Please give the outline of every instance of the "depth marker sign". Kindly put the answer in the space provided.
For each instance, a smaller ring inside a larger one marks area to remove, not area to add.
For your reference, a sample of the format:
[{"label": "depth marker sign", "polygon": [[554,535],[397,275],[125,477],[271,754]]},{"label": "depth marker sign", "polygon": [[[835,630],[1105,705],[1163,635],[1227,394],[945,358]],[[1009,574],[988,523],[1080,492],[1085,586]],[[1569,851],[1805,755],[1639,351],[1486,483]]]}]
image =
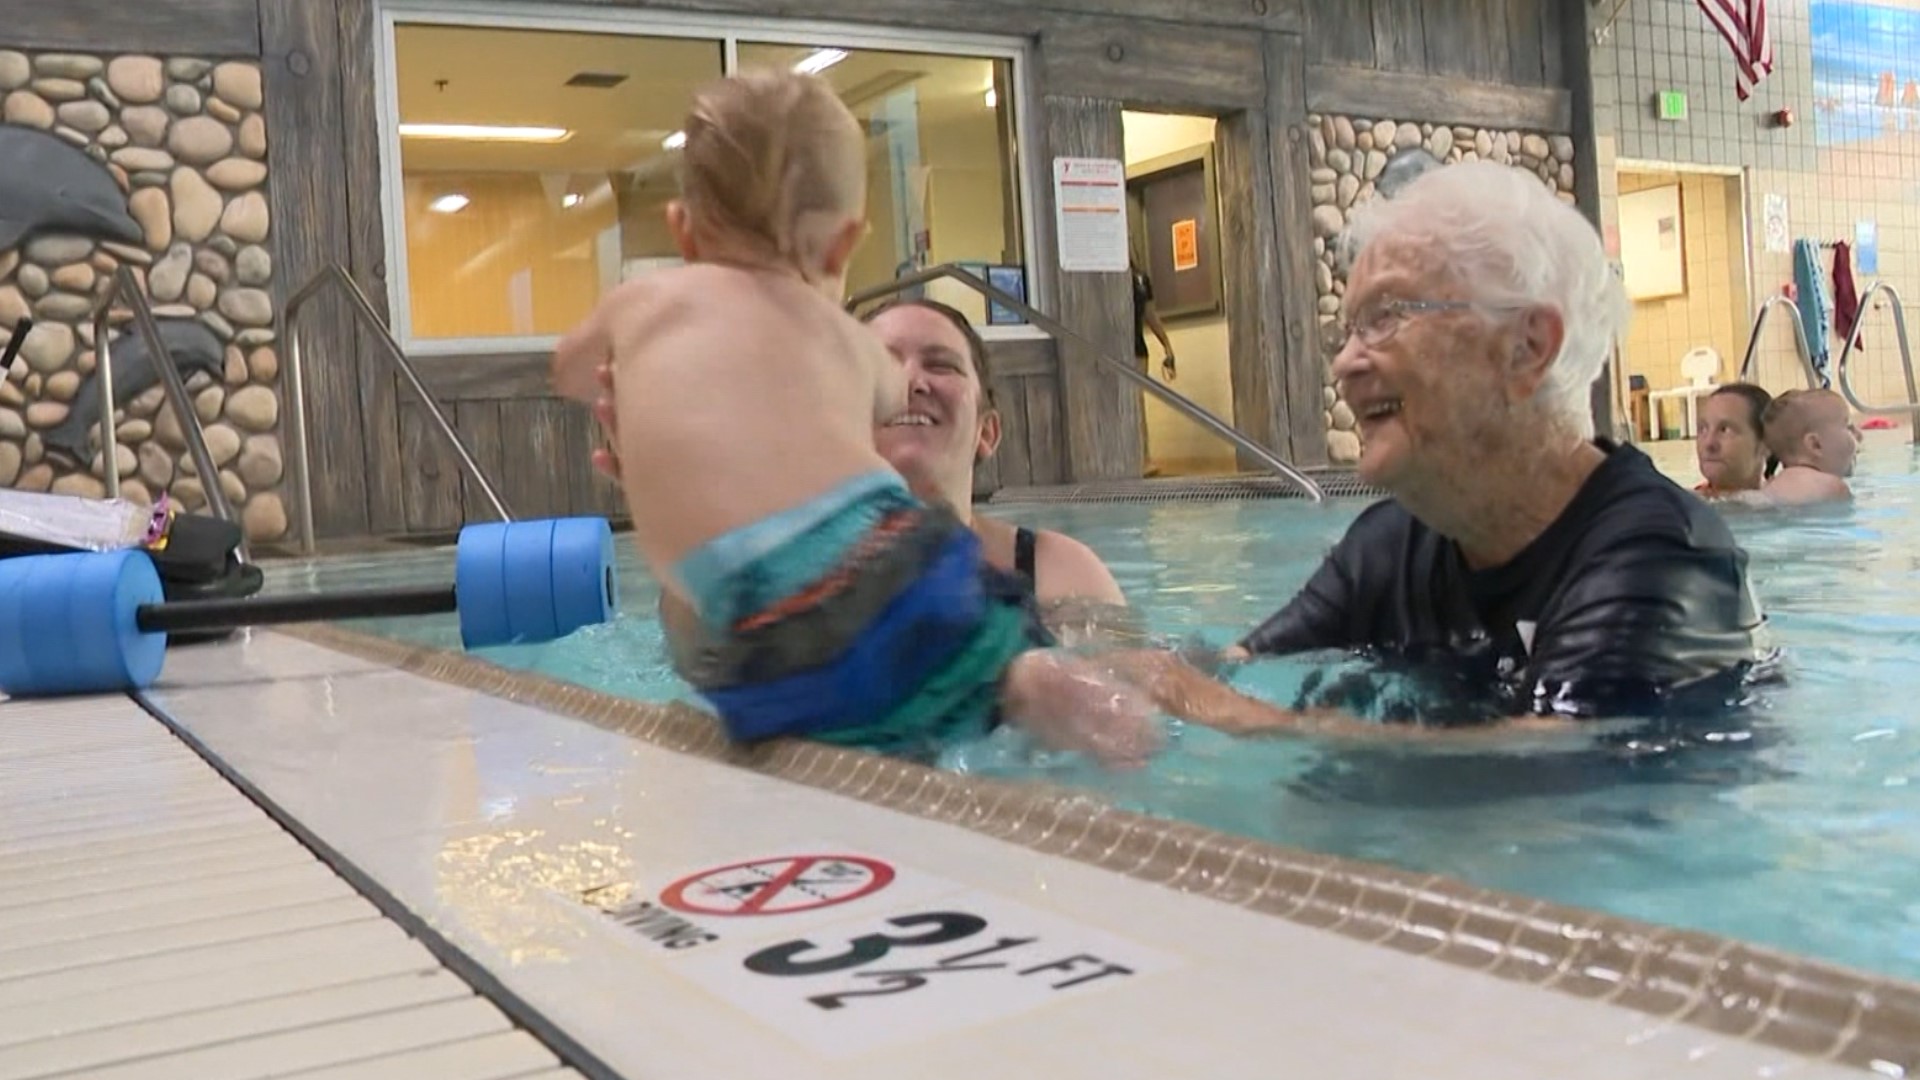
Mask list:
[{"label": "depth marker sign", "polygon": [[850,902],[880,891],[893,881],[896,873],[890,864],[866,857],[837,855],[794,855],[755,860],[704,871],[673,882],[661,894],[661,902],[669,908],[688,914],[716,916],[755,916],[799,913]]}]

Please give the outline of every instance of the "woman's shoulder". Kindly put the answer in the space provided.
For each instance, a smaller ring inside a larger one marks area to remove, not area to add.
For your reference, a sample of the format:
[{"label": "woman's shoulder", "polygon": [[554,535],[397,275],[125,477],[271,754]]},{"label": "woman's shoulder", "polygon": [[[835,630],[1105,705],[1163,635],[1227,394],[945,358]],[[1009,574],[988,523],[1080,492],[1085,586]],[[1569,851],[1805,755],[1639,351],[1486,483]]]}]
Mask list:
[{"label": "woman's shoulder", "polygon": [[1095,600],[1124,606],[1127,601],[1111,571],[1097,553],[1086,544],[1062,532],[1035,529],[1035,561],[1036,593],[1042,602],[1070,598]]}]

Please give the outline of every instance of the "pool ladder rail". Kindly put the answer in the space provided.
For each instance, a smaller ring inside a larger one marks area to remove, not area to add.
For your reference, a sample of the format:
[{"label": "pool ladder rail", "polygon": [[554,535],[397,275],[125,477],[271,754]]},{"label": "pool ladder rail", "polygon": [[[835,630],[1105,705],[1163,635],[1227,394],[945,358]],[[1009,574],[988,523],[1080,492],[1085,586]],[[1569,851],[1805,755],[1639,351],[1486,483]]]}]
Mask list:
[{"label": "pool ladder rail", "polygon": [[1260,462],[1301,489],[1314,502],[1323,502],[1327,496],[1319,484],[1289,463],[1191,399],[1151,378],[1132,364],[1125,363],[1101,351],[1093,341],[954,263],[944,263],[920,270],[856,293],[845,302],[848,311],[883,297],[898,294],[940,279],[951,279],[981,294],[988,300],[1020,314],[1027,321],[1060,341],[1070,340],[1085,347],[1096,363],[1144,390],[1190,420]]},{"label": "pool ladder rail", "polygon": [[[120,483],[112,345],[109,336],[109,323],[116,304],[123,304],[133,317],[134,329],[145,345],[164,390],[165,400],[181,430],[210,510],[220,519],[240,526],[240,517],[225,494],[205,440],[204,431],[178,367],[159,332],[155,314],[131,269],[123,263],[114,269],[109,287],[92,311],[96,360],[95,376],[100,394],[99,440],[102,463],[101,471],[108,499],[120,498]],[[252,554],[243,529],[235,557],[242,564],[249,562]]]},{"label": "pool ladder rail", "polygon": [[[1852,329],[1835,365],[1837,390],[1854,410],[1867,415],[1905,415],[1909,418],[1910,442],[1920,446],[1920,384],[1916,381],[1903,301],[1897,289],[1887,281],[1877,281],[1862,296],[1856,311]],[[1851,362],[1861,346],[1865,319],[1875,299],[1883,293],[1888,297],[1908,398],[1906,404],[1866,405],[1853,387]],[[1822,388],[1825,384],[1813,362],[1807,337],[1796,305],[1784,295],[1773,295],[1762,302],[1754,323],[1740,371],[1740,381],[1750,381],[1757,357],[1761,335],[1771,312],[1782,305],[1788,310],[1798,356],[1809,388]]]},{"label": "pool ladder rail", "polygon": [[[338,264],[330,264],[293,294],[284,307],[287,353],[288,430],[286,440],[293,462],[297,531],[301,554],[312,554],[315,549],[304,405],[303,357],[297,319],[307,304],[331,286],[346,294],[351,314],[384,345],[386,354],[421,400],[432,421],[502,522],[516,519],[426,387],[362,289]],[[110,288],[95,307],[93,318],[98,357],[97,370],[102,402],[112,403],[114,391],[108,325],[115,303],[123,303],[133,315],[136,330],[146,345],[165,389],[165,396],[184,435],[212,513],[224,520],[240,525],[240,518],[222,489],[200,423],[178,367],[160,334],[151,305],[128,267],[115,270]],[[114,407],[104,407],[99,422],[106,496],[117,499],[120,488]],[[251,552],[243,534],[238,559],[248,562]],[[25,335],[16,329],[15,339]]]}]

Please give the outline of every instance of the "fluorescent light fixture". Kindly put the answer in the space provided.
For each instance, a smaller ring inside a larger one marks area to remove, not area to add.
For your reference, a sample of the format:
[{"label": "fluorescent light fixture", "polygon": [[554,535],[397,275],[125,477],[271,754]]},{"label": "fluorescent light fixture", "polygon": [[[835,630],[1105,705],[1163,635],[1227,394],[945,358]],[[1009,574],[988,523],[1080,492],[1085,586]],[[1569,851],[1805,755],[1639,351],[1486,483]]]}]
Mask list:
[{"label": "fluorescent light fixture", "polygon": [[403,137],[433,139],[487,141],[560,142],[570,138],[573,133],[570,129],[553,127],[423,123],[401,123],[398,131]]},{"label": "fluorescent light fixture", "polygon": [[985,90],[984,99],[986,107],[991,109],[997,107],[998,100],[996,87],[989,87]]},{"label": "fluorescent light fixture", "polygon": [[686,145],[687,137],[684,131],[675,131],[662,140],[662,148],[670,151],[680,149]]},{"label": "fluorescent light fixture", "polygon": [[463,194],[455,193],[450,193],[433,200],[429,205],[429,209],[435,212],[446,214],[455,213],[465,208],[470,202],[469,198]]},{"label": "fluorescent light fixture", "polygon": [[570,209],[580,204],[583,200],[583,196],[577,193],[569,192],[562,197],[562,205],[563,209]]},{"label": "fluorescent light fixture", "polygon": [[845,50],[833,48],[824,48],[816,51],[794,65],[793,71],[803,74],[817,74],[839,63],[847,58],[848,54]]}]

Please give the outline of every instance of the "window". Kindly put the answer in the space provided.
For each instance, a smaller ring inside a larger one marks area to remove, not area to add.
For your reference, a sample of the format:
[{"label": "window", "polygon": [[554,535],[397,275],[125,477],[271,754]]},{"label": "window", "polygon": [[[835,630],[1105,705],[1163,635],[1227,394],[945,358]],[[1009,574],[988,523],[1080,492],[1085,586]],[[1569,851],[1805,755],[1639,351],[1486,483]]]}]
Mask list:
[{"label": "window", "polygon": [[[396,3],[388,5],[388,107],[384,122],[395,329],[410,352],[499,352],[544,349],[583,318],[602,294],[633,275],[678,261],[664,223],[664,206],[676,194],[677,131],[695,88],[732,70],[775,65],[815,72],[830,81],[870,133],[869,235],[855,256],[848,288],[855,292],[940,262],[1023,268],[1031,263],[1022,221],[1028,178],[1017,151],[1015,46],[973,42],[902,41],[876,31],[782,33],[780,24],[739,20],[715,27],[660,15],[631,26],[625,16],[496,18],[489,20]],[[980,295],[948,281],[925,290],[990,323]]]},{"label": "window", "polygon": [[[1009,61],[958,56],[740,42],[738,49],[740,67],[787,66],[820,71],[869,131],[868,213],[871,231],[854,258],[847,287],[855,293],[910,271],[944,263],[1024,264],[1012,119]],[[987,324],[985,298],[958,283],[933,282],[926,291],[969,313],[977,324]]]}]

